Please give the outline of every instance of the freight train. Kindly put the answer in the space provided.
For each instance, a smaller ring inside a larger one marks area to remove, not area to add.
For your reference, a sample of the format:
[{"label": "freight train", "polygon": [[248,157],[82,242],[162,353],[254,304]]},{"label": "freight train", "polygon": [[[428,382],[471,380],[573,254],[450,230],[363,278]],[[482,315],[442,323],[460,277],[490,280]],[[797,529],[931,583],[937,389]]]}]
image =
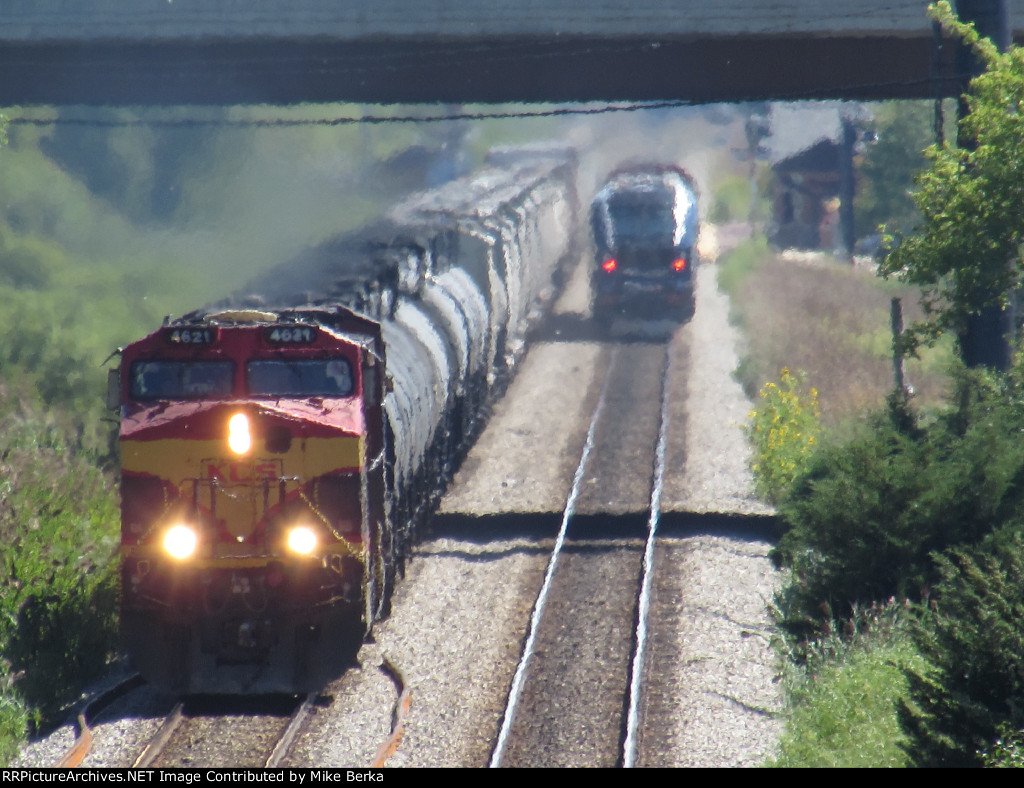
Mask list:
[{"label": "freight train", "polygon": [[606,326],[619,317],[684,319],[692,315],[694,306],[694,286],[699,226],[696,188],[693,180],[683,169],[670,165],[655,164],[630,166],[613,172],[591,203],[591,224],[596,255],[591,274],[594,319]]},{"label": "freight train", "polygon": [[488,166],[472,175],[402,201],[369,228],[320,244],[255,281],[242,295],[172,320],[122,351],[119,369],[112,371],[111,398],[121,411],[122,585],[121,627],[125,649],[143,676],[160,689],[177,694],[300,693],[317,690],[345,669],[362,637],[388,610],[390,594],[419,529],[480,420],[483,408],[508,376],[522,350],[528,330],[552,297],[578,236],[577,162],[571,149],[553,147],[495,151]]}]

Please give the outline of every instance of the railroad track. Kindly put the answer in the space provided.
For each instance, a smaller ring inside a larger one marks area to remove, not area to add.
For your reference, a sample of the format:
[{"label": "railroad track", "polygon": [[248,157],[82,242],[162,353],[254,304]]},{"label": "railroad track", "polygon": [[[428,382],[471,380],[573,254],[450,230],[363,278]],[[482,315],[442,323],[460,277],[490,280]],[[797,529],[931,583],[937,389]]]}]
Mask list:
[{"label": "railroad track", "polygon": [[175,704],[156,733],[134,763],[134,767],[275,767],[282,763],[292,742],[307,718],[316,699],[316,693],[300,697],[242,698],[187,698]]},{"label": "railroad track", "polygon": [[[615,346],[609,354],[606,373],[562,517],[562,523],[534,609],[490,766],[635,766],[641,748],[649,617],[655,574],[655,554],[668,425],[669,348],[662,344]],[[638,517],[635,477],[623,479],[623,463],[646,463],[646,517]],[[636,386],[654,378],[661,381],[658,399],[638,397]],[[614,511],[614,501],[630,495],[629,513]],[[604,506],[613,508],[613,514],[594,514]]]},{"label": "railroad track", "polygon": [[[301,733],[319,698],[317,692],[300,697],[283,696],[247,698],[187,698],[176,701],[156,731],[132,762],[132,768],[165,767],[230,767],[275,768],[285,765],[292,745]],[[145,685],[144,679],[136,675],[112,688],[89,702],[77,719],[76,742],[57,764],[58,768],[73,768],[81,766],[91,751],[96,738],[93,728],[100,717],[125,696]],[[411,695],[399,670],[386,658],[380,668],[390,677],[396,688],[396,699],[392,713],[391,735],[380,746],[369,767],[381,768],[396,750],[403,736],[405,720],[411,706]]]}]

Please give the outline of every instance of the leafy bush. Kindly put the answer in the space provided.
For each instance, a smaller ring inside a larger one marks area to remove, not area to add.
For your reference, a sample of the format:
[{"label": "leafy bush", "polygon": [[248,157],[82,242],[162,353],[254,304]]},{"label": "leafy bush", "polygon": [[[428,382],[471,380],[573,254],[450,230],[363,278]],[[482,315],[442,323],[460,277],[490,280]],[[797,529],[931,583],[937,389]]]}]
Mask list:
[{"label": "leafy bush", "polygon": [[806,475],[798,479],[781,508],[788,528],[773,556],[793,570],[793,582],[782,591],[779,602],[790,630],[803,636],[818,630],[823,617],[845,616],[852,605],[895,596],[917,598],[938,579],[938,568],[932,554],[953,546],[976,544],[1004,523],[1020,518],[1024,504],[1024,400],[1019,395],[1020,384],[981,373],[962,373],[952,407],[929,425],[907,424],[884,413],[849,440],[815,452]]},{"label": "leafy bush", "polygon": [[997,739],[980,753],[983,765],[987,768],[1024,768],[1024,731],[1013,730],[1006,724],[999,726]]},{"label": "leafy bush", "polygon": [[980,548],[955,548],[936,558],[942,579],[936,587],[933,614],[916,627],[914,636],[919,648],[933,666],[929,670],[909,672],[912,702],[901,705],[901,720],[910,740],[907,750],[913,763],[920,766],[983,766],[987,750],[1002,759],[1019,758],[1019,736],[1005,742],[1005,732],[1024,730],[1024,536],[1015,530],[1011,538],[992,539]]},{"label": "leafy bush", "polygon": [[[1018,108],[1024,105],[1024,49],[1012,46],[1005,52],[999,52],[991,40],[980,36],[974,27],[957,21],[948,0],[941,0],[929,6],[929,15],[954,37],[960,39],[985,67],[985,72],[972,80],[964,100],[969,110],[959,122],[959,136],[971,144],[932,146],[925,152],[929,167],[918,174],[913,197],[923,219],[913,233],[903,237],[880,266],[880,273],[922,286],[927,296],[927,320],[910,325],[907,342],[929,342],[942,332],[959,333],[969,326],[967,316],[1004,305],[1018,285],[1023,270],[1020,239],[1024,233],[1024,214],[1020,210],[1020,185],[1024,180],[1024,129]],[[966,342],[967,358],[976,356]]]},{"label": "leafy bush", "polygon": [[30,715],[24,703],[13,691],[13,677],[6,673],[0,664],[0,766],[8,764],[13,756],[17,754],[17,745],[23,738],[28,727]]},{"label": "leafy bush", "polygon": [[774,503],[781,501],[796,476],[804,471],[817,442],[820,431],[820,416],[816,388],[806,388],[806,374],[801,372],[794,374],[784,367],[780,374],[780,383],[766,382],[760,391],[761,405],[749,414],[750,424],[745,427],[754,449],[752,469],[755,475],[757,491],[761,496]]},{"label": "leafy bush", "polygon": [[923,151],[934,141],[934,104],[926,101],[897,101],[879,105],[875,112],[874,126],[877,133],[877,141],[867,146],[857,166],[858,182],[855,222],[858,237],[876,233],[880,225],[885,225],[888,233],[909,232],[921,219],[911,196],[915,174],[928,164]]}]

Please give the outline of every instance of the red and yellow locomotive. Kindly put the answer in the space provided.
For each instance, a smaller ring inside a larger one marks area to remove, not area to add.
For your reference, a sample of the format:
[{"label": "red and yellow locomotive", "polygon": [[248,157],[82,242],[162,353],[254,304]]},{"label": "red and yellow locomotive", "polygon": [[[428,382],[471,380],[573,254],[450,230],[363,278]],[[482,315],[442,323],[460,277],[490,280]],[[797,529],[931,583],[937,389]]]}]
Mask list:
[{"label": "red and yellow locomotive", "polygon": [[[122,631],[126,652],[146,679],[168,692],[233,694],[313,691],[344,672],[367,630],[387,612],[394,581],[499,381],[511,374],[530,325],[551,297],[562,264],[573,256],[577,219],[575,154],[567,148],[542,148],[502,153],[480,172],[402,201],[377,223],[323,242],[257,277],[247,288],[213,307],[176,319],[124,350],[112,392],[121,411],[122,504]],[[284,308],[264,312],[267,302]]]},{"label": "red and yellow locomotive", "polygon": [[185,316],[123,350],[120,379],[122,482],[122,617],[126,648],[147,680],[172,692],[302,692],[316,689],[341,672],[353,651],[383,594],[382,552],[390,549],[385,505],[382,344],[380,324],[338,306],[328,310],[296,310],[284,313],[247,311]]}]

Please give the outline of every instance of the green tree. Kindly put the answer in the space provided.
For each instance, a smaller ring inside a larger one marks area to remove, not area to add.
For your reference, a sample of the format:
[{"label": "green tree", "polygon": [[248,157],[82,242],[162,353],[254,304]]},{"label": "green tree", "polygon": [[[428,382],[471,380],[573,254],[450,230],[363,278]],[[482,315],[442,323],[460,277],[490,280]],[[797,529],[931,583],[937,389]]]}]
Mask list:
[{"label": "green tree", "polygon": [[1024,169],[1024,50],[1016,46],[1001,54],[990,40],[980,37],[972,26],[959,22],[945,0],[928,7],[931,16],[970,46],[987,70],[972,81],[966,99],[970,112],[960,120],[961,139],[972,141],[973,146],[933,145],[924,152],[930,166],[919,174],[914,199],[923,219],[919,231],[902,239],[880,268],[881,276],[895,276],[924,289],[925,320],[913,326],[907,340],[911,349],[922,341],[932,341],[945,331],[962,331],[968,315],[978,315],[986,306],[1005,305],[1021,274],[1021,245],[1024,240]]},{"label": "green tree", "polygon": [[921,220],[911,195],[915,174],[928,164],[923,151],[933,141],[932,110],[930,103],[901,101],[880,105],[875,115],[875,128],[878,137],[877,142],[868,147],[858,168],[857,221],[857,236],[863,236],[876,232],[879,226],[884,225],[888,232],[910,232]]}]

